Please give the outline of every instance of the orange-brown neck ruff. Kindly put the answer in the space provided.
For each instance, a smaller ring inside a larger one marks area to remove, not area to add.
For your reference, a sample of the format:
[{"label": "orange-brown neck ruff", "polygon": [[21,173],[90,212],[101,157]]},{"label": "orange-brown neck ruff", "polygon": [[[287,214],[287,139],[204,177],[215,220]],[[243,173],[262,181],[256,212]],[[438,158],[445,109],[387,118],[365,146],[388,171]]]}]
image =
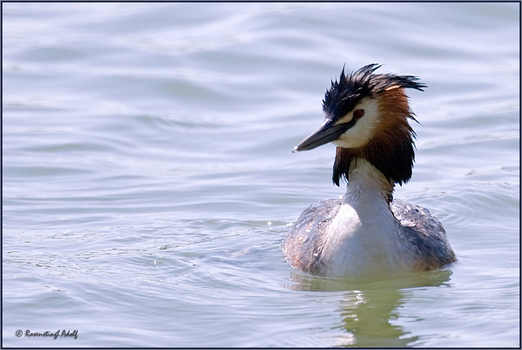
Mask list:
[{"label": "orange-brown neck ruff", "polygon": [[349,182],[350,168],[353,159],[362,158],[368,161],[384,175],[392,185],[396,183],[401,184],[406,182],[411,178],[414,159],[414,141],[415,133],[408,123],[407,118],[415,119],[408,105],[408,99],[403,90],[400,86],[392,86],[385,90],[381,95],[376,97],[378,99],[380,115],[374,136],[364,145],[356,148],[347,148],[337,147],[333,171],[333,182],[339,186],[340,179],[344,177]]}]

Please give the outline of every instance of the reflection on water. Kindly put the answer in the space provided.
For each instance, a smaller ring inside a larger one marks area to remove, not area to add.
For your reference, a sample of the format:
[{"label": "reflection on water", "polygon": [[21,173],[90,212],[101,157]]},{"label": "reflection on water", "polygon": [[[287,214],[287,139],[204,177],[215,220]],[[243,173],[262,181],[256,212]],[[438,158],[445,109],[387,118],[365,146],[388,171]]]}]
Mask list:
[{"label": "reflection on water", "polygon": [[338,326],[345,329],[351,336],[342,338],[344,343],[338,345],[364,347],[404,347],[411,346],[419,340],[419,336],[409,336],[401,326],[392,324],[399,318],[398,310],[405,302],[405,289],[427,287],[438,287],[449,284],[451,274],[451,270],[441,270],[414,274],[403,278],[375,281],[367,281],[319,277],[303,275],[293,271],[289,279],[295,283],[285,286],[293,291],[332,292],[345,292],[339,307],[342,323]]}]

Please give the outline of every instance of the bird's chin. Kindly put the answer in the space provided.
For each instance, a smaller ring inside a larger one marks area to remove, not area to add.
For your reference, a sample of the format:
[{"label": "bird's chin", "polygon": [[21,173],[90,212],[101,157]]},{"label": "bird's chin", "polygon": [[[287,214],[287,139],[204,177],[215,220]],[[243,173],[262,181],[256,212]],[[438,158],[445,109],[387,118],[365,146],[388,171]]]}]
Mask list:
[{"label": "bird's chin", "polygon": [[340,138],[331,142],[334,144],[338,147],[345,148],[357,148],[362,146],[366,143],[364,142],[359,140],[355,140],[351,138],[346,138],[342,136]]}]

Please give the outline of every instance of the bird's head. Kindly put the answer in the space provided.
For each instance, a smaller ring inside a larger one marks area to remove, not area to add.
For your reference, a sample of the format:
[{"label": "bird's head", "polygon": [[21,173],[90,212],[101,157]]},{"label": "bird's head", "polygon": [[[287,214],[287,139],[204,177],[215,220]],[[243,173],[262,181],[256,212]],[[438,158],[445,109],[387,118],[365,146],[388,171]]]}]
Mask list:
[{"label": "bird's head", "polygon": [[414,132],[408,123],[408,118],[415,120],[414,115],[409,106],[405,88],[411,88],[422,91],[426,86],[418,81],[418,77],[374,73],[381,65],[371,64],[347,75],[343,70],[338,81],[333,82],[323,101],[324,121],[321,127],[293,149],[297,152],[312,149],[332,141],[337,147],[336,160],[334,166],[333,182],[339,185],[340,178],[344,176],[348,180],[351,161],[357,158],[364,158],[377,168],[392,183],[402,183],[408,181],[411,176],[414,158],[413,142]]}]

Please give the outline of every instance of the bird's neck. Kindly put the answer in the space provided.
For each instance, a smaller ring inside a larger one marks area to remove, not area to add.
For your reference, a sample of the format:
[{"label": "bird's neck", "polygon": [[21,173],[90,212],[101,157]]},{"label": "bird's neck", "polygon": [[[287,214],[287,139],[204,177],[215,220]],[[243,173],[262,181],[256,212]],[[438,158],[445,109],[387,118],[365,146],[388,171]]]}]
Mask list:
[{"label": "bird's neck", "polygon": [[349,181],[344,201],[351,204],[354,207],[360,206],[387,205],[391,202],[394,186],[393,182],[391,182],[374,166],[370,162],[363,158],[354,158],[349,161],[351,161],[349,177]]}]

